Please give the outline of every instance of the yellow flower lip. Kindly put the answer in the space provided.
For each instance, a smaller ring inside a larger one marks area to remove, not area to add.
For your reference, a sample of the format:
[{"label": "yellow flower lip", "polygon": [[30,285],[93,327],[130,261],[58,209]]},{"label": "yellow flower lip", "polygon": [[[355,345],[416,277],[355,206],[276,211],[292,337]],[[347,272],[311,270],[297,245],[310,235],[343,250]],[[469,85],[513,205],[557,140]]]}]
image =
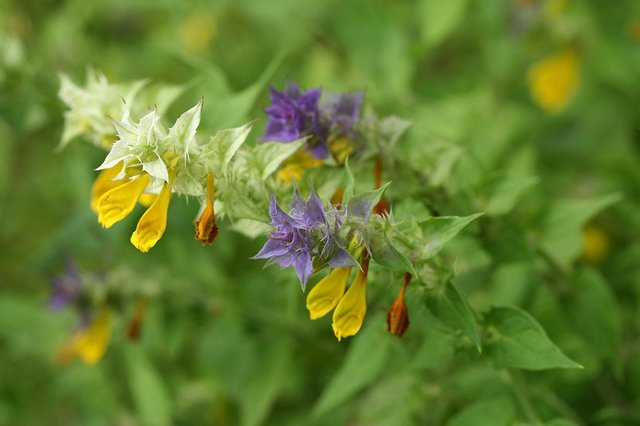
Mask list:
[{"label": "yellow flower lip", "polygon": [[86,328],[77,330],[58,350],[58,363],[65,364],[79,357],[85,364],[94,365],[104,356],[111,337],[112,328],[111,317],[111,309],[107,307],[102,309]]},{"label": "yellow flower lip", "polygon": [[362,258],[361,264],[362,268],[359,272],[344,296],[341,299],[334,312],[332,326],[336,338],[340,341],[344,337],[354,336],[360,329],[363,323],[367,308],[366,305],[366,281],[368,270],[369,258],[366,252]]},{"label": "yellow flower lip", "polygon": [[335,268],[324,278],[314,286],[307,296],[307,308],[309,311],[311,321],[324,316],[338,305],[339,301],[343,297],[347,281],[351,272],[351,268]]},{"label": "yellow flower lip", "polygon": [[99,212],[98,208],[100,197],[109,191],[127,182],[124,180],[119,180],[115,181],[113,180],[123,168],[123,163],[121,162],[116,165],[99,173],[92,187],[91,196],[91,208],[97,215]]},{"label": "yellow flower lip", "polygon": [[130,240],[132,244],[142,252],[146,253],[160,240],[166,228],[168,209],[171,197],[171,186],[167,183],[165,183],[159,195],[139,220],[136,229],[132,235]]},{"label": "yellow flower lip", "polygon": [[138,199],[149,184],[150,176],[145,173],[104,193],[100,198],[98,202],[98,220],[103,227],[109,228],[117,222],[125,218],[134,208]]}]

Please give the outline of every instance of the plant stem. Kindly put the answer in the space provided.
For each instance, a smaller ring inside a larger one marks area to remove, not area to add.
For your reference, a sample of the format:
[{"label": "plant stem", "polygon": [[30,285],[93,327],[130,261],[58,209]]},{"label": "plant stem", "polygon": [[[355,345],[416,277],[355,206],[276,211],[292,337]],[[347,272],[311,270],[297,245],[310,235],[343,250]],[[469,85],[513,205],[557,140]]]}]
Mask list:
[{"label": "plant stem", "polygon": [[523,409],[526,416],[531,423],[535,425],[543,425],[530,399],[521,374],[517,371],[509,368],[507,371],[515,394]]}]

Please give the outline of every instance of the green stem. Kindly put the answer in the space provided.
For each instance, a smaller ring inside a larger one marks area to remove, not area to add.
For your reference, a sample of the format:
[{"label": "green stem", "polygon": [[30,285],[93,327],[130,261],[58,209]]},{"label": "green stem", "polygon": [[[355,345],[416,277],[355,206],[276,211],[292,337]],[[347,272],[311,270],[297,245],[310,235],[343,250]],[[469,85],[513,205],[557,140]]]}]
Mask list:
[{"label": "green stem", "polygon": [[530,399],[521,374],[517,371],[512,369],[507,370],[507,371],[515,394],[523,409],[526,416],[531,423],[535,425],[543,425]]}]

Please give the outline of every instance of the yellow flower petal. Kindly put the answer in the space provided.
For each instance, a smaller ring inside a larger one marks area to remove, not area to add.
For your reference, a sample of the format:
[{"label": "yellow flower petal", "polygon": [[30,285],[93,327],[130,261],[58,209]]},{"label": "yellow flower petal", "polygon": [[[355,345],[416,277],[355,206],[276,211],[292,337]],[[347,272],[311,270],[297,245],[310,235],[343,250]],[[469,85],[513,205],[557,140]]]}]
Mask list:
[{"label": "yellow flower petal", "polygon": [[93,185],[91,195],[91,209],[98,215],[98,204],[99,200],[104,194],[110,190],[127,182],[126,180],[119,180],[115,181],[113,180],[123,168],[123,163],[118,163],[118,164],[108,169],[100,171]]},{"label": "yellow flower petal", "polygon": [[529,87],[534,101],[544,109],[551,113],[555,113],[564,109],[576,90],[579,79],[579,75],[580,61],[576,50],[569,48],[552,55],[538,62],[531,67],[528,72]]},{"label": "yellow flower petal", "polygon": [[334,158],[338,164],[343,165],[348,157],[352,152],[353,148],[349,138],[342,136],[340,137],[333,137],[328,140],[328,146]]},{"label": "yellow flower petal", "polygon": [[348,278],[351,272],[351,268],[335,268],[324,278],[314,286],[312,290],[308,293],[306,306],[309,311],[311,320],[314,320],[322,317],[336,307],[343,296]]},{"label": "yellow flower petal", "polygon": [[157,194],[153,194],[143,193],[138,200],[138,203],[144,207],[148,208],[157,198],[158,196]]},{"label": "yellow flower petal", "polygon": [[332,328],[336,337],[339,341],[344,337],[353,336],[360,330],[366,314],[366,285],[367,267],[363,261],[363,270],[358,272],[356,277],[344,296],[340,301],[335,310],[333,316]]},{"label": "yellow flower petal", "polygon": [[168,209],[171,196],[171,186],[165,183],[158,197],[147,210],[140,219],[135,230],[130,239],[131,243],[143,253],[148,252],[159,240],[162,236],[166,228]]},{"label": "yellow flower petal", "polygon": [[83,362],[87,364],[92,365],[96,363],[101,359],[105,352],[111,337],[111,310],[105,307],[98,315],[84,332],[78,337],[76,345],[78,355]]},{"label": "yellow flower petal", "polygon": [[286,160],[282,168],[278,172],[275,177],[276,180],[285,185],[291,185],[293,180],[301,180],[303,172],[306,170],[320,167],[324,164],[324,160],[316,158],[308,150],[300,150]]},{"label": "yellow flower petal", "polygon": [[98,220],[104,228],[109,228],[115,223],[123,219],[132,211],[135,206],[137,201],[149,183],[150,177],[146,173],[135,178],[108,191],[101,196],[98,202]]}]

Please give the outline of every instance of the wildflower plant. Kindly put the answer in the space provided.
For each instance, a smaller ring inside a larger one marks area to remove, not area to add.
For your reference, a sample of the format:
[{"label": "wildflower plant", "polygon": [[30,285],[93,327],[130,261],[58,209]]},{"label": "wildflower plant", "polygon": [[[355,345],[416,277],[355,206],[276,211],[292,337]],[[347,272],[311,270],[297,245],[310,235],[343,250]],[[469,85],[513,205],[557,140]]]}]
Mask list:
[{"label": "wildflower plant", "polygon": [[[410,321],[417,297],[441,323],[456,331],[468,349],[482,353],[486,346],[500,365],[542,369],[549,365],[571,368],[580,367],[553,344],[530,316],[514,308],[493,309],[479,319],[453,281],[454,272],[440,253],[451,240],[483,215],[464,208],[468,215],[444,215],[430,202],[407,208],[407,200],[396,196],[397,183],[384,181],[386,176],[398,177],[405,182],[424,179],[421,168],[414,168],[409,158],[407,170],[399,170],[397,148],[412,123],[394,116],[382,117],[363,107],[363,93],[323,94],[321,89],[304,90],[290,82],[284,91],[270,90],[271,105],[266,108],[265,132],[252,143],[246,143],[255,121],[237,127],[218,130],[207,138],[199,128],[207,104],[202,100],[179,116],[172,125],[167,126],[157,107],[142,112],[135,98],[121,104],[121,118],[110,117],[112,128],[95,132],[98,126],[88,127],[90,141],[111,133],[112,140],[93,186],[90,203],[101,225],[108,229],[132,213],[137,203],[147,206],[129,241],[141,252],[149,252],[165,233],[170,202],[174,195],[198,199],[201,207],[195,222],[195,238],[204,245],[213,244],[221,229],[236,231],[255,239],[267,239],[251,258],[291,270],[305,295],[310,320],[321,320],[331,313],[331,330],[339,342],[365,330],[371,295],[388,294],[387,331],[398,338],[411,334]],[[91,321],[71,338],[65,350],[89,363],[97,362],[104,352],[110,331],[110,309],[104,308],[93,314]],[[541,351],[549,350],[546,360],[517,355],[509,341],[496,339],[491,333],[509,333],[509,324],[516,320],[537,337],[516,336]],[[130,334],[135,335],[145,304],[133,316]],[[501,215],[507,200],[487,208],[490,215]],[[438,180],[429,183],[429,199],[438,200]],[[59,297],[74,293],[61,284],[56,291]],[[449,172],[446,167],[430,176],[441,180]],[[451,161],[455,161],[460,151],[450,152]]]},{"label": "wildflower plant", "polygon": [[[638,303],[640,268],[637,141],[638,127],[639,2],[623,0],[615,8],[562,0],[491,2],[481,12],[469,1],[355,2],[206,2],[197,7],[172,0],[152,5],[104,2],[44,2],[38,9],[16,1],[0,10],[0,241],[4,241],[0,317],[1,358],[8,367],[0,370],[0,424],[383,424],[388,425],[637,424],[640,386]],[[81,68],[92,61],[106,72]],[[65,268],[66,255],[78,262]]]}]

